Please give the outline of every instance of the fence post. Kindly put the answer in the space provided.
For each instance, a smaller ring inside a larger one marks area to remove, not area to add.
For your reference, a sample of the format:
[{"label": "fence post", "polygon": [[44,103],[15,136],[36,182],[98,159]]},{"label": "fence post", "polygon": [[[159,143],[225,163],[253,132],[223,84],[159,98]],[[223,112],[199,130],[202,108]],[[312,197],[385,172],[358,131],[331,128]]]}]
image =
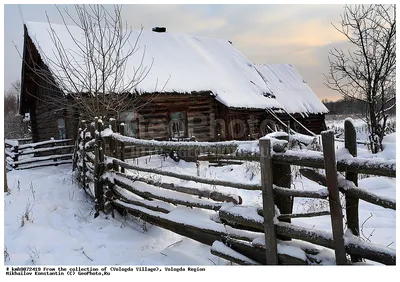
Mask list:
[{"label": "fence post", "polygon": [[13,146],[11,152],[15,153],[14,154],[14,156],[12,157],[14,165],[13,163],[13,167],[14,169],[17,168],[18,165],[14,163],[18,162],[18,158],[19,154],[18,152],[19,148],[19,144],[15,145],[17,146]]},{"label": "fence post", "polygon": [[94,217],[95,219],[98,215],[99,217],[99,212],[101,208],[102,192],[101,194],[102,189],[100,189],[101,185],[100,180],[100,174],[99,172],[100,168],[99,151],[100,143],[99,132],[96,132],[98,128],[98,119],[99,118],[95,117],[95,123],[93,127],[91,127],[91,131],[95,132],[94,133],[95,140],[94,147],[94,153],[95,157],[94,162],[94,173],[93,178],[94,182],[95,204],[95,212]]},{"label": "fence post", "polygon": [[4,162],[4,192],[8,192],[8,187],[7,174],[6,169],[7,171],[6,159],[6,155],[5,153]]},{"label": "fence post", "polygon": [[334,137],[334,131],[324,131],[321,133],[322,137],[324,161],[328,190],[329,194],[329,202],[331,218],[332,231],[334,243],[336,262],[337,265],[346,265],[347,263],[345,245],[344,247],[343,228],[343,218],[342,209],[340,201],[337,179],[336,158],[335,154]]},{"label": "fence post", "polygon": [[[84,125],[83,134],[83,138],[82,143],[83,141],[82,161],[82,182],[84,190],[86,191],[86,174],[87,170],[86,159],[86,141],[87,143],[86,137],[86,133],[88,129],[87,122],[85,121]],[[89,140],[91,139],[89,138],[88,138]]]},{"label": "fence post", "polygon": [[[117,141],[113,140],[115,139],[110,138],[109,144],[110,152],[110,156],[117,158],[116,152],[117,150]],[[111,129],[113,132],[117,132],[116,125],[116,121],[114,118],[110,118],[110,121]],[[113,166],[114,171],[119,171],[119,166],[115,164]]]},{"label": "fence post", "polygon": [[[345,194],[346,206],[346,210],[347,226],[352,232],[355,236],[359,236],[359,210],[358,212],[359,206],[359,199]],[[345,147],[353,157],[357,157],[357,153],[356,132],[355,128],[351,120],[346,119],[344,124],[345,134]],[[352,181],[358,187],[358,173],[354,172],[346,172],[346,180]],[[361,257],[351,255],[351,262],[358,262],[362,261]]]},{"label": "fence post", "polygon": [[[125,146],[124,142],[119,142],[121,143],[120,152],[120,160],[123,161],[125,160]],[[123,137],[125,133],[124,127],[124,123],[121,123],[119,127],[119,132]],[[125,172],[125,168],[121,167],[121,172],[123,173]]]},{"label": "fence post", "polygon": [[[290,165],[282,164],[272,164],[273,167],[272,172],[272,180],[275,185],[289,189],[290,189],[291,185],[291,170]],[[279,210],[281,214],[292,214],[293,204],[293,198],[290,196],[288,196],[277,194],[274,197],[274,201]],[[278,235],[278,239],[288,241],[292,239],[286,236]],[[291,218],[280,219],[280,221],[291,223]],[[288,142],[289,140],[289,134],[288,136]]]},{"label": "fence post", "polygon": [[271,139],[259,139],[260,155],[261,180],[262,192],[263,207],[264,225],[265,239],[266,255],[266,259],[267,265],[278,265],[277,250],[277,246],[275,224],[274,225],[275,209],[273,187],[272,172],[271,143]]}]

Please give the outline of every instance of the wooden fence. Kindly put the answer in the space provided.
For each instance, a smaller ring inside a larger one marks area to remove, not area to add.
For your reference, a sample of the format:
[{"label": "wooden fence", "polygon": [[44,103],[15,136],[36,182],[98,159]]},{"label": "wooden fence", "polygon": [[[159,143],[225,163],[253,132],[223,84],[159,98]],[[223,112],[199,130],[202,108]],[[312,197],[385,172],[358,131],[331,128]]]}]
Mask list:
[{"label": "wooden fence", "polygon": [[[101,211],[113,213],[115,209],[123,214],[130,213],[150,223],[211,246],[211,253],[239,264],[319,264],[315,256],[320,251],[307,244],[295,244],[290,239],[296,239],[335,250],[336,264],[348,264],[366,259],[389,265],[395,264],[396,258],[395,250],[361,241],[359,237],[358,206],[359,199],[390,209],[396,209],[395,201],[378,196],[357,186],[357,173],[395,177],[395,162],[383,162],[369,159],[357,158],[355,132],[351,122],[346,122],[346,147],[351,155],[341,159],[335,156],[333,132],[327,131],[322,134],[324,152],[287,150],[287,142],[275,139],[260,139],[259,144],[260,152],[229,153],[237,150],[239,142],[178,142],[141,140],[123,136],[123,126],[117,126],[113,120],[106,126],[101,120],[96,119],[93,123],[82,121],[79,126],[79,132],[74,155],[74,167],[78,178],[86,192],[94,199],[96,215]],[[136,165],[125,160],[125,146],[153,147],[159,150],[202,150],[217,153],[212,156],[225,159],[259,161],[261,169],[261,185],[209,179],[198,176],[187,175]],[[135,172],[150,173],[154,176],[166,176],[199,183],[229,187],[234,189],[262,190],[262,200],[263,208],[242,205],[242,199],[233,193],[224,193],[212,189],[191,187],[190,183],[183,185],[179,185],[152,177],[141,176]],[[292,214],[293,197],[303,197],[329,199],[329,211],[301,214]],[[302,175],[327,187],[326,191],[311,191],[290,189],[291,179],[291,169],[292,165],[304,167],[300,170]],[[331,218],[332,232],[311,229],[291,224],[291,218],[327,215]],[[218,216],[201,220],[187,215],[187,209],[180,214],[176,206],[213,210]],[[295,248],[304,256],[294,256],[285,252],[283,246]],[[340,202],[339,193],[344,193],[346,198],[346,207],[343,212]],[[353,233],[344,235],[343,216],[346,216],[348,228]],[[325,169],[325,175],[314,169]],[[344,177],[337,171],[346,172]],[[280,211],[276,213],[275,205]]]},{"label": "wooden fence", "polygon": [[72,153],[74,146],[71,139],[55,140],[51,140],[33,143],[25,143],[31,141],[30,139],[12,140],[5,139],[5,146],[6,166],[7,170],[18,169],[27,169],[46,166],[54,166],[62,164],[72,163]]}]

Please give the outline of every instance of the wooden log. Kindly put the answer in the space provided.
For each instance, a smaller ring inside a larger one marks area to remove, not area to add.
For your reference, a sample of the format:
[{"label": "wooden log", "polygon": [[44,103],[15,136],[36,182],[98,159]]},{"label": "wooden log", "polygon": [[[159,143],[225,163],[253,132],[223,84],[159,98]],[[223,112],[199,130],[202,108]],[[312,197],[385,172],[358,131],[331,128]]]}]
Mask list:
[{"label": "wooden log", "polygon": [[225,154],[221,156],[206,154],[208,155],[199,155],[197,158],[197,160],[202,161],[218,161],[222,159],[224,160],[228,160],[247,161],[259,161],[259,154],[255,155],[249,154],[242,154],[238,153],[236,154]]},{"label": "wooden log", "polygon": [[94,147],[95,151],[94,174],[94,187],[95,207],[95,211],[94,218],[99,217],[99,213],[102,208],[102,204],[103,194],[102,186],[100,182],[100,167],[99,154],[99,150],[100,142],[99,133],[95,133],[95,128],[97,132],[98,123],[98,119],[99,118],[95,117],[95,124],[91,128],[92,133],[95,137],[95,142]]},{"label": "wooden log", "polygon": [[[168,183],[155,181],[147,178],[130,175],[124,175],[124,177],[134,181],[139,181],[166,189],[179,192],[211,199],[215,201],[227,202],[231,202],[235,204],[241,204],[242,200],[240,196],[235,197],[229,194],[213,190],[204,189],[202,190],[192,187],[180,186],[176,184],[172,183]],[[117,175],[121,175],[120,173],[116,173]]]},{"label": "wooden log", "polygon": [[192,181],[206,184],[224,186],[242,189],[247,190],[261,190],[261,187],[258,185],[247,184],[227,181],[207,179],[199,177],[187,175],[166,171],[161,170],[159,169],[147,168],[123,162],[117,159],[112,159],[112,161],[118,164],[118,165],[127,169],[137,170],[138,171],[152,173],[172,177],[189,181]]},{"label": "wooden log", "polygon": [[36,143],[24,144],[20,146],[19,145],[19,150],[20,150],[28,148],[36,148],[46,146],[52,144],[63,143],[67,143],[73,141],[72,139],[63,139],[61,140],[52,140],[37,142]]},{"label": "wooden log", "polygon": [[287,218],[299,218],[312,217],[321,216],[330,215],[330,212],[328,211],[321,211],[317,212],[304,213],[292,214],[282,214],[278,216],[278,220],[281,220]]},{"label": "wooden log", "polygon": [[[337,179],[339,180],[338,185],[339,189],[342,193],[351,195],[351,196],[382,207],[391,209],[396,210],[396,201],[379,196],[372,193],[364,189],[357,187],[355,187],[354,183],[350,182],[342,181],[342,179]],[[300,173],[309,179],[317,182],[326,187],[326,176],[312,170],[300,169]]]},{"label": "wooden log", "polygon": [[322,137],[323,149],[327,184],[329,193],[329,202],[331,218],[332,230],[335,248],[335,256],[337,265],[347,265],[346,250],[344,245],[343,230],[343,217],[339,194],[338,183],[337,179],[336,162],[334,140],[334,131],[325,131],[321,133]]},{"label": "wooden log", "polygon": [[[318,245],[329,248],[334,249],[335,245],[331,233],[324,233],[320,231],[315,230],[292,225],[284,222],[279,222],[277,225],[277,233],[281,233],[296,239],[306,241]],[[377,246],[372,244],[362,244],[346,243],[345,247],[347,252],[354,255],[360,256],[366,259],[389,265],[396,265],[396,257],[395,253],[385,250],[381,246]]]},{"label": "wooden log", "polygon": [[[346,212],[347,226],[355,236],[360,236],[359,225],[359,199],[350,195],[351,194],[345,194],[346,208]],[[355,128],[353,124],[350,120],[346,119],[344,124],[345,138],[345,147],[353,157],[357,157],[357,153],[356,132]],[[346,180],[352,181],[358,187],[358,176],[357,172],[348,171],[345,176]],[[351,256],[351,262],[362,262],[361,258],[356,256]]]},{"label": "wooden log", "polygon": [[[218,240],[222,237],[228,237],[235,238],[235,234],[219,231],[211,228],[205,227],[200,227],[195,225],[173,221],[173,220],[166,218],[166,215],[152,211],[147,210],[147,209],[130,204],[125,203],[119,200],[115,200],[114,205],[122,208],[126,210],[133,215],[138,217],[142,219],[151,224],[156,225],[165,229],[169,230],[178,234],[189,238],[201,243],[211,246],[214,241]],[[221,226],[221,230],[224,229],[222,223]],[[252,238],[248,238],[248,242],[252,240]]]},{"label": "wooden log", "polygon": [[[118,158],[117,151],[117,142],[115,139],[111,138],[109,140],[109,148],[110,150],[109,155],[113,157],[114,158]],[[116,125],[116,121],[114,118],[110,118],[110,121],[111,129],[113,132],[117,132]],[[119,169],[118,165],[114,163],[114,168],[113,166],[114,171],[119,171]]]},{"label": "wooden log", "polygon": [[[120,155],[119,157],[121,161],[125,161],[125,144],[122,142],[120,142]],[[121,136],[124,136],[125,134],[124,125],[122,122],[119,127],[119,134],[120,132]],[[121,167],[121,172],[123,173],[125,172],[125,168]]]},{"label": "wooden log", "polygon": [[[195,201],[191,201],[189,198],[185,200],[180,199],[176,198],[169,198],[169,197],[158,194],[159,195],[146,191],[144,191],[136,189],[133,185],[130,185],[125,182],[121,181],[117,179],[114,179],[114,183],[128,190],[129,191],[146,199],[156,199],[164,201],[169,203],[183,205],[189,207],[194,207],[213,210],[218,210],[222,207],[223,203],[216,203]],[[129,180],[128,178],[125,179]]]},{"label": "wooden log", "polygon": [[123,201],[127,203],[133,204],[135,205],[144,207],[150,210],[156,211],[164,213],[168,213],[171,211],[162,207],[153,205],[149,205],[143,200],[137,200],[129,199],[120,193],[118,190],[114,189],[113,190],[115,194],[115,195]]},{"label": "wooden log", "polygon": [[[355,157],[351,159],[343,159],[337,161],[337,171],[345,172],[346,171],[352,171],[360,173],[372,175],[392,177],[396,177],[395,161],[387,161],[379,162],[373,159]],[[284,153],[273,153],[273,159],[274,163],[284,164],[288,164],[307,167],[324,169],[324,160],[323,155],[318,152],[312,152],[312,154],[309,152],[301,152],[288,150]]]},{"label": "wooden log", "polygon": [[[214,242],[210,249],[210,252],[215,255],[239,265],[258,265],[259,263],[247,257],[240,253],[235,251],[223,243],[219,241],[215,241],[217,242]],[[220,244],[224,244],[223,248]]]},{"label": "wooden log", "polygon": [[37,153],[48,152],[60,150],[66,149],[70,149],[74,147],[74,145],[67,145],[63,146],[58,146],[47,148],[31,149],[21,150],[23,151],[19,152],[19,155],[25,155]]},{"label": "wooden log", "polygon": [[275,193],[280,195],[284,195],[294,197],[298,197],[315,198],[326,199],[328,196],[328,191],[321,191],[323,190],[317,191],[300,190],[290,189],[274,185],[273,188]]},{"label": "wooden log", "polygon": [[14,168],[17,170],[28,169],[40,167],[53,166],[57,166],[63,164],[68,164],[72,163],[72,159],[67,159],[69,160],[61,160],[56,162],[46,163],[41,162],[37,163],[34,163],[30,165],[21,165],[17,167]]},{"label": "wooden log", "polygon": [[[223,238],[223,241],[233,250],[263,265],[267,264],[265,256],[265,245],[263,245],[263,249],[259,246],[245,242],[230,238]],[[279,265],[307,265],[307,262],[301,259],[282,253],[277,252],[277,256]]]},{"label": "wooden log", "polygon": [[[276,232],[281,235],[304,241],[332,249],[334,249],[334,242],[332,238],[332,234],[329,232],[319,231],[314,229],[306,228],[283,222],[276,223]],[[353,242],[347,242],[345,246],[348,253],[360,256],[366,259],[389,265],[396,265],[396,257],[395,252],[387,248],[367,243],[354,244]],[[263,223],[235,214],[230,214],[228,218],[230,222],[234,222],[242,226],[248,226],[260,230],[264,229]],[[221,218],[222,211],[223,213],[230,213],[220,209],[219,213]],[[263,256],[265,259],[265,252]]]},{"label": "wooden log", "polygon": [[74,154],[63,154],[61,155],[54,155],[42,157],[35,157],[24,159],[13,163],[17,166],[21,165],[22,164],[32,163],[44,161],[50,160],[54,160],[58,159],[63,160],[70,158],[72,162],[72,155]]},{"label": "wooden log", "polygon": [[275,214],[275,208],[273,186],[273,181],[272,176],[274,172],[273,171],[271,153],[271,139],[260,139],[259,143],[260,149],[261,180],[262,188],[263,209],[264,223],[264,227],[266,247],[266,261],[267,265],[278,265],[276,234],[274,222]]}]

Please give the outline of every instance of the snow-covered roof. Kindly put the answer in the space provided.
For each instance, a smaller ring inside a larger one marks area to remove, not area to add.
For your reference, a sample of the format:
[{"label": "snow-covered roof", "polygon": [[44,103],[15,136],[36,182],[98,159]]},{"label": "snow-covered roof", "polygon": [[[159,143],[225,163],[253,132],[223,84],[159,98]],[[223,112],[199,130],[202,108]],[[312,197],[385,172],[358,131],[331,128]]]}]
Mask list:
[{"label": "snow-covered roof", "polygon": [[[154,62],[147,76],[135,86],[138,93],[165,92],[191,93],[193,91],[211,91],[218,101],[228,107],[261,109],[270,108],[282,108],[279,102],[275,99],[265,97],[264,94],[271,92],[250,61],[226,40],[206,38],[188,35],[169,33],[161,33],[143,30],[138,42],[139,51],[129,59],[125,74],[126,80],[133,75],[133,69],[141,64],[143,51],[145,51],[143,66],[150,66]],[[54,59],[56,55],[54,44],[48,31],[50,27],[48,23],[27,22],[26,25],[30,36],[45,61],[53,72],[57,73],[56,67],[48,61]],[[51,24],[53,28],[65,49],[72,49],[70,53],[79,52],[74,41],[84,40],[82,30],[75,26],[69,26],[69,30],[75,40],[72,39],[64,25]],[[129,39],[132,45],[136,42],[140,31],[133,31]]]},{"label": "snow-covered roof", "polygon": [[328,109],[324,105],[293,66],[289,64],[257,64],[255,66],[258,71],[273,93],[276,97],[276,99],[288,113],[306,113],[310,114],[323,113],[327,113]]}]

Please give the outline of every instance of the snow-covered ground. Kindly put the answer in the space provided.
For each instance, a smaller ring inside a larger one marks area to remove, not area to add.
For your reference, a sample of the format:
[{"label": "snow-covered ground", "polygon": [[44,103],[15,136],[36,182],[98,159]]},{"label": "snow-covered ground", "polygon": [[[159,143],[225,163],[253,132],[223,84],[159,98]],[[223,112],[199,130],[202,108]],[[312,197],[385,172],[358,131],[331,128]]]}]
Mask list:
[{"label": "snow-covered ground", "polygon": [[[102,214],[94,220],[94,204],[75,183],[70,164],[56,167],[37,168],[28,170],[12,171],[8,173],[9,193],[4,193],[4,231],[5,265],[185,265],[226,265],[231,263],[211,254],[210,247],[131,217],[126,218],[115,213],[115,218]],[[361,239],[396,249],[396,212],[360,201],[360,217]],[[206,162],[202,162],[199,168],[200,175],[209,178],[256,184],[260,182],[259,163],[247,162],[241,165],[211,166]],[[195,163],[189,163],[182,160],[178,163],[169,158],[154,156],[134,160],[135,164],[196,176],[198,171]],[[359,180],[359,186],[375,193],[395,199],[396,179],[380,177],[370,177]],[[322,200],[296,198],[294,205],[294,213],[329,210],[327,202]],[[244,205],[261,205],[261,191],[248,191],[217,186],[210,188],[234,193],[242,197]],[[311,218],[292,220],[294,224],[319,230],[331,230],[329,215]],[[395,159],[395,133],[385,137],[385,151],[378,156],[387,159]],[[299,176],[294,168],[293,174],[297,176],[293,183],[293,189],[322,189],[319,185]],[[187,181],[164,177],[164,181],[179,183],[183,185],[190,185]],[[327,250],[327,264],[332,264],[332,252]],[[204,184],[190,183],[193,187],[210,186]],[[373,157],[361,149],[360,153],[365,157]],[[132,175],[137,172],[129,171]]]}]

